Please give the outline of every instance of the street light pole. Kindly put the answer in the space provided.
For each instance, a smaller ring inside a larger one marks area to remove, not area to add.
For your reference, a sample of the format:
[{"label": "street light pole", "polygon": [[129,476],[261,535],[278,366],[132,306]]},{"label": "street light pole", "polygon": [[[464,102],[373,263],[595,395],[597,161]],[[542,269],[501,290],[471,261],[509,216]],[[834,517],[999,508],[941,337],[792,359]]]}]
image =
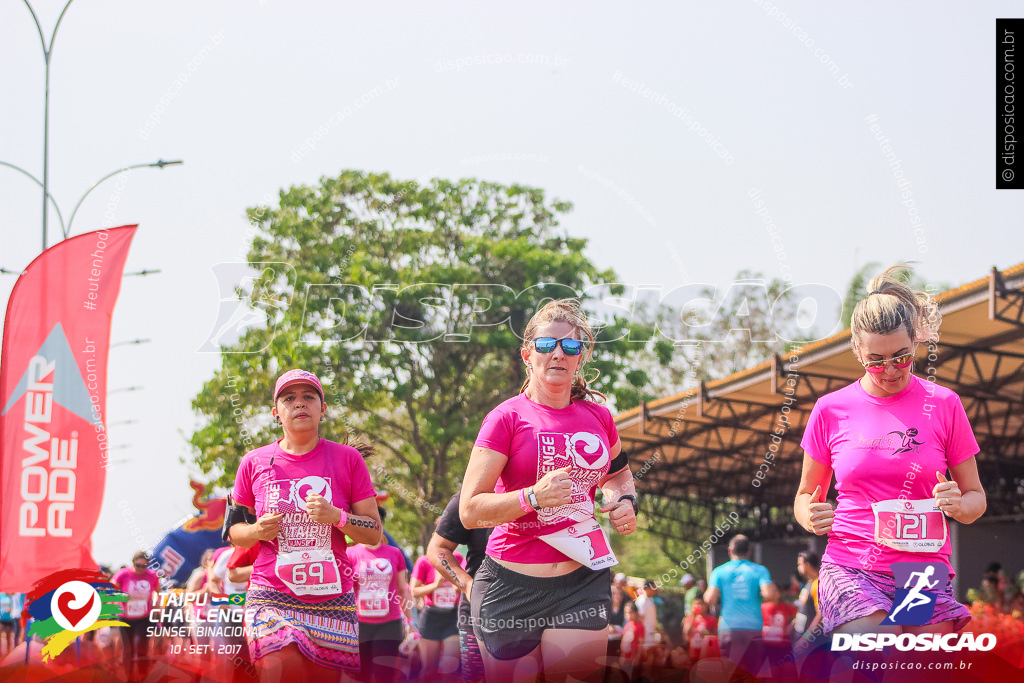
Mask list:
[{"label": "street light pole", "polygon": [[49,172],[48,161],[48,138],[50,61],[57,31],[64,16],[72,0],[68,0],[59,17],[50,36],[49,46],[47,46],[44,34],[38,19],[28,0],[24,1],[36,25],[42,46],[45,68],[44,113],[43,177],[42,184],[43,193],[42,200],[42,250],[45,251],[47,247],[47,230],[48,208],[47,204],[49,200],[48,185]]}]

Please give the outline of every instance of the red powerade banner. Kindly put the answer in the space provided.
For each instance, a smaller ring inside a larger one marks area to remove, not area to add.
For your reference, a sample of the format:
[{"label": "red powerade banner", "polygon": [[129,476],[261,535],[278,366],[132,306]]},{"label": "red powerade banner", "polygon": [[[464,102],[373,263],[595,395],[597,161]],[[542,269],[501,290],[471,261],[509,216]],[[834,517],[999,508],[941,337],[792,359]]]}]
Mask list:
[{"label": "red powerade banner", "polygon": [[104,491],[107,448],[105,425],[106,383],[110,325],[129,247],[137,226],[133,225],[83,234],[60,242],[37,257],[15,283],[7,308],[0,364],[0,592],[28,592],[37,580],[60,569],[97,567],[91,555],[91,536],[99,516]]}]

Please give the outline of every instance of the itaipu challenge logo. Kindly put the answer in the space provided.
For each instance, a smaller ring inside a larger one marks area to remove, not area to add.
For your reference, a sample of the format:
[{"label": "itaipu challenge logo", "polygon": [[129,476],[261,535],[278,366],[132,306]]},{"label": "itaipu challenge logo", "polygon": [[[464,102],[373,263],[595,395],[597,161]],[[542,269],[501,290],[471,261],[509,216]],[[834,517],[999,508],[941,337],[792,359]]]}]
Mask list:
[{"label": "itaipu challenge logo", "polygon": [[26,608],[33,621],[27,634],[43,642],[42,656],[44,661],[52,660],[80,635],[107,626],[126,627],[126,623],[118,620],[128,596],[109,583],[101,572],[82,569],[69,569],[56,572],[38,581],[27,596]]}]

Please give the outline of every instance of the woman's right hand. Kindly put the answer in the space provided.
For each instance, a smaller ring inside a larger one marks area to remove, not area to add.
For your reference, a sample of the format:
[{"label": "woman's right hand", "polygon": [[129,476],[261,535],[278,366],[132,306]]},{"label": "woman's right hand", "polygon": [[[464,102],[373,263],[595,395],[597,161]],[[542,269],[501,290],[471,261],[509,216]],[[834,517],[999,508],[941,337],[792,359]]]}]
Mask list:
[{"label": "woman's right hand", "polygon": [[821,495],[821,487],[819,484],[808,498],[808,522],[810,526],[808,530],[817,535],[822,535],[826,534],[831,530],[834,519],[834,511],[832,505],[827,502],[818,502]]},{"label": "woman's right hand", "polygon": [[285,513],[278,513],[276,514],[265,514],[259,517],[256,523],[252,525],[254,537],[262,541],[272,541],[278,534],[280,522]]},{"label": "woman's right hand", "polygon": [[543,476],[533,487],[538,504],[543,508],[557,507],[571,502],[573,486],[569,473],[573,467],[569,465],[562,468],[550,471]]}]

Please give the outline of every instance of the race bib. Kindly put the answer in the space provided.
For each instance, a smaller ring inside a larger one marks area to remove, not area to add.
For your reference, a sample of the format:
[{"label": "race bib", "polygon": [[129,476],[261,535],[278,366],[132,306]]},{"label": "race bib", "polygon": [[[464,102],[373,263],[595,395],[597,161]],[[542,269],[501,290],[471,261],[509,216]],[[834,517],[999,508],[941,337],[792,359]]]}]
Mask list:
[{"label": "race bib", "polygon": [[149,605],[146,600],[129,600],[126,604],[126,617],[134,619],[143,617],[148,614]]},{"label": "race bib", "polygon": [[453,585],[449,584],[440,587],[433,592],[434,600],[434,606],[438,608],[449,609],[456,607],[459,597],[459,593]]},{"label": "race bib", "polygon": [[374,618],[387,616],[390,610],[390,605],[387,599],[387,591],[381,592],[375,591],[371,592],[361,588],[359,594],[359,598],[357,602],[357,612],[359,617],[367,617]]},{"label": "race bib", "polygon": [[306,550],[279,551],[274,571],[278,577],[295,595],[320,595],[342,593],[340,574],[332,552],[318,548],[310,548]]},{"label": "race bib", "polygon": [[577,523],[567,528],[539,537],[545,542],[577,562],[594,570],[610,567],[618,564],[604,530],[594,517],[588,520]]},{"label": "race bib", "polygon": [[872,503],[876,541],[897,550],[920,553],[936,552],[942,549],[948,539],[948,528],[944,514],[935,506],[934,499],[921,500],[889,500]]}]

